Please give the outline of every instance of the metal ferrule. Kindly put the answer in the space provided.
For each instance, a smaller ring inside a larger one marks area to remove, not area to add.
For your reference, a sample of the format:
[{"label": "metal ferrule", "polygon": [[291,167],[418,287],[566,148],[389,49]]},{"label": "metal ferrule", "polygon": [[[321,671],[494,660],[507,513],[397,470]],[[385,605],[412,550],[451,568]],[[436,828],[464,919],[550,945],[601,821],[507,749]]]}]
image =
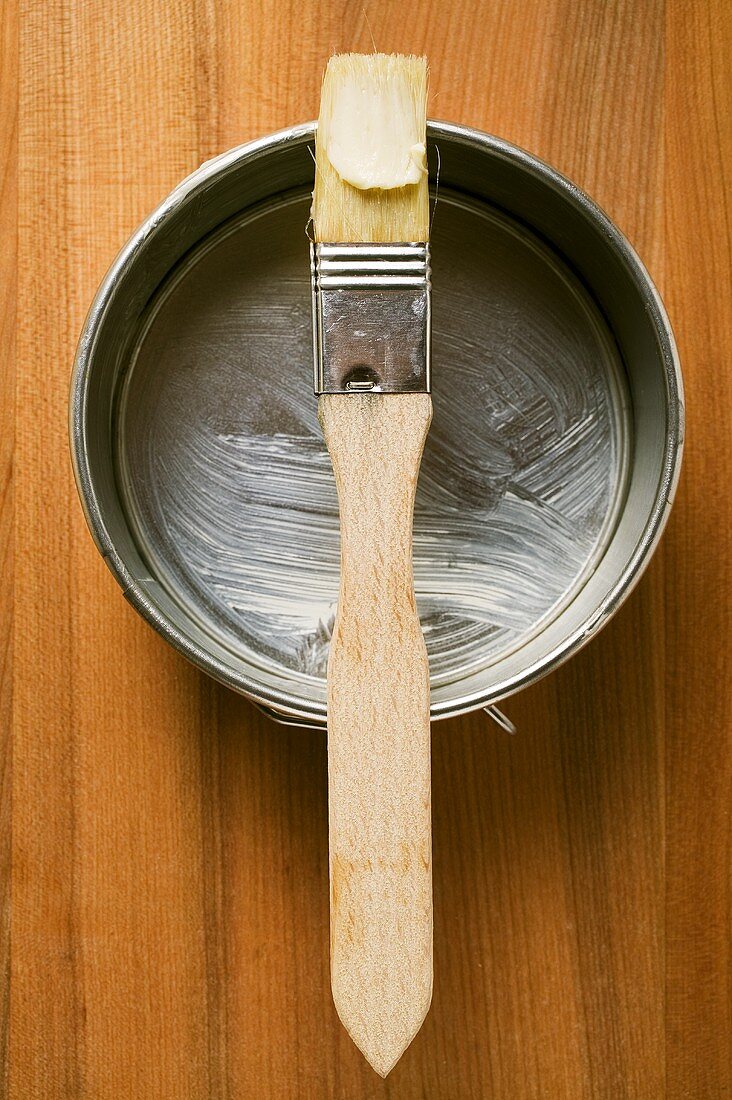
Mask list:
[{"label": "metal ferrule", "polygon": [[431,290],[429,245],[425,243],[347,244],[320,243],[311,245],[314,358],[314,393],[429,393],[431,388],[430,367]]}]

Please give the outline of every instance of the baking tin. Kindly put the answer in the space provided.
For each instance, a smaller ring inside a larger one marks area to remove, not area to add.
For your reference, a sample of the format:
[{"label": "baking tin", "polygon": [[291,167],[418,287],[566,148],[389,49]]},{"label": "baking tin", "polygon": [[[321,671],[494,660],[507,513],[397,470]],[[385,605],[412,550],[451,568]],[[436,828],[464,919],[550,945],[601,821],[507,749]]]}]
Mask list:
[{"label": "baking tin", "polygon": [[[426,449],[415,511],[415,587],[430,658],[433,719],[489,707],[553,669],[596,634],[632,589],[656,546],[671,507],[681,460],[684,416],[680,368],[668,319],[648,274],[621,233],[586,195],[546,164],[498,138],[456,125],[432,122],[428,130],[433,179],[439,155],[439,191],[432,228],[434,420]],[[312,396],[310,288],[306,221],[313,174],[313,123],[246,144],[206,163],[178,186],[131,238],[106,275],[84,326],[73,372],[70,415],[73,464],[80,496],[94,540],[131,604],[170,642],[203,670],[247,696],[282,722],[325,725],[325,664],[337,593],[338,543],[335,491]]]}]

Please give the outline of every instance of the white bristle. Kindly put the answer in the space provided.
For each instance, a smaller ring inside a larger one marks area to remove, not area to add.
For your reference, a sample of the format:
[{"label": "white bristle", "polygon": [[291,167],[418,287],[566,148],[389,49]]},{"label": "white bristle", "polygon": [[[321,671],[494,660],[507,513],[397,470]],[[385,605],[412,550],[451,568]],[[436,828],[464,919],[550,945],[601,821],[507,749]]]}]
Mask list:
[{"label": "white bristle", "polygon": [[429,233],[429,196],[424,154],[426,141],[427,63],[423,57],[380,54],[344,54],[331,57],[324,76],[316,145],[316,173],[312,213],[316,240],[347,243],[356,242],[427,241]]}]

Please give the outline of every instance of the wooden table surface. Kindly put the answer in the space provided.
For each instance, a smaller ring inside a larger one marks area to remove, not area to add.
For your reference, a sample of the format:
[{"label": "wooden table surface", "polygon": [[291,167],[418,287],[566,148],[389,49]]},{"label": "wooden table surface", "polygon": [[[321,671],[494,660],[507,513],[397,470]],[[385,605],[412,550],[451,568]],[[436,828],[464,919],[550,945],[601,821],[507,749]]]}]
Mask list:
[{"label": "wooden table surface", "polygon": [[[411,3],[226,0],[26,0],[20,14],[8,0],[2,37],[1,166],[0,458],[2,585],[2,905],[4,1082],[11,1100],[70,1098],[487,1098],[565,1100],[679,1097],[707,1100],[730,1095],[730,664],[732,277],[727,201],[732,170],[732,24],[729,0],[415,0]],[[73,484],[67,445],[67,389],[76,338],[96,286],[125,238],[178,180],[221,149],[316,115],[321,69],[330,50],[367,50],[427,52],[432,68],[431,115],[487,129],[544,157],[590,192],[634,243],[662,290],[678,337],[688,394],[688,445],[677,503],[661,548],[634,594],[597,640],[562,669],[506,704],[520,735],[503,735],[480,713],[434,728],[435,994],[428,1022],[386,1083],[370,1071],[338,1023],[329,993],[325,737],[276,726],[188,665],[134,614],[91,544]]]}]

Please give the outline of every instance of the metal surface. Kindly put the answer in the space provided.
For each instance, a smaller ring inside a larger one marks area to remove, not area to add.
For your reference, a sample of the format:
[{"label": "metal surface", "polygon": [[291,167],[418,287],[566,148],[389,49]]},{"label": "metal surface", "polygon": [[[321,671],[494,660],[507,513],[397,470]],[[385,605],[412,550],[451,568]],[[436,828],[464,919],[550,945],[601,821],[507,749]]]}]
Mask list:
[{"label": "metal surface", "polygon": [[[118,402],[118,485],[139,547],[170,594],[194,613],[205,631],[236,653],[245,646],[262,667],[284,668],[305,693],[314,676],[321,691],[338,590],[339,528],[334,482],[306,379],[310,334],[306,259],[300,229],[307,219],[308,198],[304,196],[275,201],[231,222],[191,253],[151,305],[134,347]],[[433,689],[457,682],[469,671],[521,646],[574,595],[604,549],[625,487],[628,428],[621,364],[597,308],[556,257],[521,226],[444,188],[434,230],[435,275],[433,420],[422,463],[414,516],[414,568],[417,599],[431,661]]]},{"label": "metal surface", "polygon": [[424,243],[340,245],[321,243],[311,245],[311,268],[314,356],[314,389],[316,394],[365,392],[380,393],[430,392],[430,373],[431,295],[429,246]]},{"label": "metal surface", "polygon": [[[620,233],[582,193],[536,159],[494,138],[445,124],[431,124],[428,137],[441,153],[441,188],[433,230],[433,422],[424,459],[415,513],[415,583],[431,664],[433,719],[492,704],[548,671],[592,637],[636,582],[664,526],[678,475],[684,425],[678,361],[663,308],[643,267]],[[310,393],[311,317],[309,274],[303,239],[312,174],[312,126],[303,126],[227,153],[185,180],[134,237],[108,274],[87,320],[75,365],[71,413],[72,448],[80,492],[93,536],[133,605],[168,639],[202,668],[287,719],[325,722],[325,657],[337,590],[338,550],[335,492]]]}]

